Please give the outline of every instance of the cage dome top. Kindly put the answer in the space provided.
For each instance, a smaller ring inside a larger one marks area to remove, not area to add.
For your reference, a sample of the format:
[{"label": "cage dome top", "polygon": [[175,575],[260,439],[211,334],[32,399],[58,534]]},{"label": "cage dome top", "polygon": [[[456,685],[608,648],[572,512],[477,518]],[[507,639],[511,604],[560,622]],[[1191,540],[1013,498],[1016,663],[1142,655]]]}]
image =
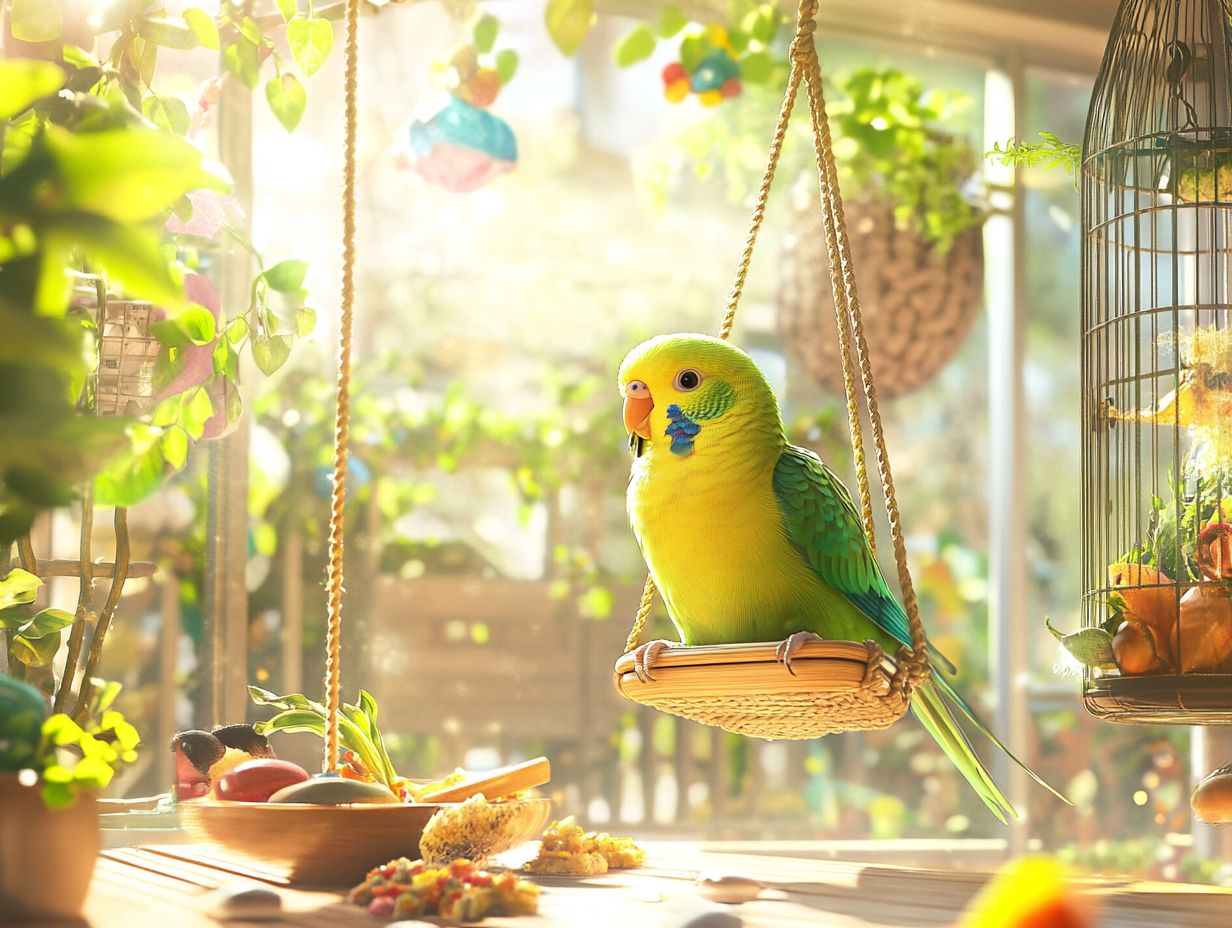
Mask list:
[{"label": "cage dome top", "polygon": [[1232,62],[1228,44],[1232,28],[1232,0],[1124,0],[1118,11],[1093,92],[1083,143],[1084,170],[1126,174],[1121,181],[1130,186],[1156,188],[1168,179],[1170,157],[1179,153],[1190,158],[1200,153],[1232,150]]}]

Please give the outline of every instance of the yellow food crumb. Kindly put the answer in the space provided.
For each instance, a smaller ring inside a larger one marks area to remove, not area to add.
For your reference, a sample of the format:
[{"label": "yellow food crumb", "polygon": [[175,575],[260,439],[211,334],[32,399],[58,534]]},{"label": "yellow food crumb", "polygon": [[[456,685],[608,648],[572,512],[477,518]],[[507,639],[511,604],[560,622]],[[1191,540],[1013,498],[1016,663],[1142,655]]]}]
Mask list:
[{"label": "yellow food crumb", "polygon": [[[605,872],[609,869],[630,869],[639,867],[644,863],[645,853],[631,838],[613,836],[606,833],[585,832],[572,816],[552,823],[545,831],[538,857],[527,864],[526,869],[532,873],[587,875]],[[600,870],[598,862],[604,864]]]},{"label": "yellow food crumb", "polygon": [[434,814],[426,826],[420,840],[420,854],[429,866],[446,863],[459,858],[469,859],[478,866],[492,856],[513,848],[517,838],[518,824],[524,812],[524,804],[516,800],[489,801],[481,794],[469,798],[456,806],[446,806]]}]

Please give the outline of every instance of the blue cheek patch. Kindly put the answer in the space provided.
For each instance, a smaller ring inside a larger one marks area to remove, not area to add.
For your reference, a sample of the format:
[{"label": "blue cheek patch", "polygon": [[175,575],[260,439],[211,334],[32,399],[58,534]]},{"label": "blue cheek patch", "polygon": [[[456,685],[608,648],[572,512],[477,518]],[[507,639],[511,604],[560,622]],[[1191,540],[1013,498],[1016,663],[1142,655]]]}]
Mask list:
[{"label": "blue cheek patch", "polygon": [[670,422],[664,434],[671,438],[670,451],[674,454],[680,456],[687,456],[693,453],[695,437],[700,433],[701,426],[682,411],[679,405],[673,404],[666,409]]}]

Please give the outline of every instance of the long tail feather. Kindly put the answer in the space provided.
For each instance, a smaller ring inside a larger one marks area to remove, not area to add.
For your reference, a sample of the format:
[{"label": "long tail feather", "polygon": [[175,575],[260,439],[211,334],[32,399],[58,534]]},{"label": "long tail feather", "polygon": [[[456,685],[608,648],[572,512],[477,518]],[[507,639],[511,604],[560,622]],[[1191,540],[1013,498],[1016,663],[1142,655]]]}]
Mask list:
[{"label": "long tail feather", "polygon": [[950,712],[937,685],[930,680],[922,684],[916,689],[911,702],[913,712],[990,810],[1003,823],[1007,823],[1007,817],[1017,818],[1017,812],[996,784],[971,747],[965,735]]},{"label": "long tail feather", "polygon": [[1065,796],[1044,780],[1024,762],[1006,747],[1002,742],[980,719],[946,679],[939,677],[934,677],[941,692],[948,702],[954,704],[976,729],[1020,767],[1037,783],[1063,802],[1072,806],[1072,802]]}]

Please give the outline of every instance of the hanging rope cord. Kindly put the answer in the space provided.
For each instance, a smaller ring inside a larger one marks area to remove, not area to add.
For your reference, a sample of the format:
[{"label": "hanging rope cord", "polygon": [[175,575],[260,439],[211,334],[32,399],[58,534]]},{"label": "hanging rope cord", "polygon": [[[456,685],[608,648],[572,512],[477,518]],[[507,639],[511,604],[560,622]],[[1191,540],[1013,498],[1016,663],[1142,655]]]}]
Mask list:
[{"label": "hanging rope cord", "polygon": [[344,545],[344,513],[346,488],[351,362],[356,224],[356,164],[359,0],[347,0],[345,12],[346,30],[345,66],[345,134],[344,143],[342,272],[332,493],[329,526],[327,581],[328,609],[326,635],[325,690],[327,710],[325,743],[322,770],[327,773],[336,770],[338,754],[338,713],[340,701],[340,662]]},{"label": "hanging rope cord", "polygon": [[[900,670],[893,687],[914,686],[930,673],[926,642],[908,562],[903,531],[872,375],[846,226],[814,38],[818,0],[801,0],[796,33],[790,48],[791,71],[773,137],[768,163],[757,196],[749,229],[720,330],[721,339],[730,337],[793,109],[801,83],[805,85],[811,119],[839,345],[851,438],[860,496],[863,527],[875,554],[875,531],[856,372],[858,364],[860,386],[869,419],[903,601],[911,634],[911,649],[901,649],[898,656]],[[630,652],[638,645],[657,596],[653,578],[648,576],[625,650]]]}]

